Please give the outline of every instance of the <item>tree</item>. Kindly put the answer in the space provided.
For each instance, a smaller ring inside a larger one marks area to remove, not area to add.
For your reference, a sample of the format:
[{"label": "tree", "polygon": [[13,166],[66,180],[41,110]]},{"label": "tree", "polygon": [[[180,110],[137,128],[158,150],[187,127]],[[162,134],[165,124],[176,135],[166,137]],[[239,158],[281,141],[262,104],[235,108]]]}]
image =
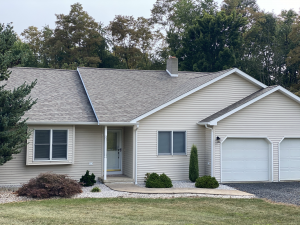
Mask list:
[{"label": "tree", "polygon": [[168,42],[172,52],[179,58],[179,68],[182,70],[197,71],[214,72],[230,68],[236,66],[236,61],[239,56],[238,51],[242,44],[242,35],[244,24],[246,23],[246,19],[235,13],[228,15],[223,11],[220,11],[213,15],[206,13],[195,21],[193,25],[189,26],[185,31],[182,37],[178,35],[176,36],[168,34]]},{"label": "tree", "polygon": [[190,161],[189,166],[189,177],[190,181],[195,182],[196,180],[199,176],[199,172],[198,157],[197,148],[194,144],[191,149]]},{"label": "tree", "polygon": [[151,57],[152,51],[155,45],[156,41],[162,37],[159,31],[154,31],[153,27],[147,19],[142,17],[135,19],[131,16],[125,16],[117,15],[114,20],[110,22],[109,26],[106,28],[112,48],[114,55],[120,58],[125,65],[127,69],[149,69],[151,62],[149,59]]},{"label": "tree", "polygon": [[[0,165],[2,165],[13,158],[13,154],[18,154],[27,143],[26,142],[30,134],[26,122],[27,119],[23,119],[25,112],[31,109],[31,107],[37,102],[28,97],[27,97],[36,84],[36,80],[29,85],[25,83],[12,91],[5,89],[5,85],[0,85]],[[2,23],[0,26],[0,82],[8,79],[11,72],[7,69],[19,61],[19,55],[13,55],[12,52],[13,47],[17,39],[16,33],[13,31],[13,27],[9,24],[5,27]]]}]

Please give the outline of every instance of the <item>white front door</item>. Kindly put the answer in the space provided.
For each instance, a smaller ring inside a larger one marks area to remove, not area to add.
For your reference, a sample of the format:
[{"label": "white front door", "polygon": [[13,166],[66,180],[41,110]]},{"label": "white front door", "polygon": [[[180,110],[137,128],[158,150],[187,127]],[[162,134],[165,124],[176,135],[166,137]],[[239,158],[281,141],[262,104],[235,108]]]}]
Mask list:
[{"label": "white front door", "polygon": [[285,138],[280,144],[280,180],[300,180],[300,138]]},{"label": "white front door", "polygon": [[108,130],[107,137],[107,168],[108,174],[122,174],[122,157],[121,138],[121,130]]},{"label": "white front door", "polygon": [[227,138],[222,145],[222,182],[254,181],[270,181],[270,147],[268,142],[263,138]]}]

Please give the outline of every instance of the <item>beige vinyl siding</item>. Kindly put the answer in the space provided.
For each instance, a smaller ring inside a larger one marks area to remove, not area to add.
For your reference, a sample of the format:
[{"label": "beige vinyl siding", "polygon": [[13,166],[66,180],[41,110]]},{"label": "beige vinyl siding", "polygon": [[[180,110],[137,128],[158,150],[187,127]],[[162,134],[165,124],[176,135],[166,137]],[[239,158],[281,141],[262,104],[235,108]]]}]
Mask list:
[{"label": "beige vinyl siding", "polygon": [[[226,136],[251,137],[268,137],[273,145],[273,180],[278,182],[278,161],[279,163],[278,154],[278,144],[284,136],[291,137],[300,137],[300,105],[296,102],[278,91],[276,91],[268,96],[250,105],[243,109],[220,121],[219,121],[217,126],[215,126],[215,137],[219,136],[223,141]],[[220,145],[222,144],[215,143],[215,176],[220,181],[221,172]]]},{"label": "beige vinyl siding", "polygon": [[[73,159],[74,147],[74,141],[75,139],[73,129],[75,130],[75,126],[58,126],[60,127],[54,126],[29,126],[29,131],[33,133],[32,134],[28,140],[27,151],[26,165],[48,165],[67,164],[71,164],[75,161]],[[55,161],[44,161],[34,160],[34,131],[37,130],[49,130],[51,129],[66,130],[68,131],[67,150],[67,160]]]},{"label": "beige vinyl siding", "polygon": [[124,130],[124,137],[123,156],[123,164],[122,162],[123,168],[123,174],[131,178],[133,178],[133,127],[125,127]]},{"label": "beige vinyl siding", "polygon": [[[238,75],[232,74],[208,86],[153,114],[139,121],[138,138],[138,147],[137,145],[138,157],[137,161],[138,167],[138,181],[142,183],[145,173],[149,172],[166,173],[172,180],[188,180],[188,175],[189,159],[191,146],[194,144],[198,147],[199,167],[199,176],[206,175],[207,154],[206,156],[206,128],[198,125],[196,123],[210,115],[256,91],[260,88],[247,81]],[[157,131],[161,130],[166,131],[178,130],[187,131],[187,156],[180,155],[168,156],[157,155]]]},{"label": "beige vinyl siding", "polygon": [[[43,172],[51,171],[55,173],[64,174],[68,174],[71,178],[79,180],[82,175],[88,170],[93,173],[98,177],[102,175],[102,165],[103,133],[103,128],[99,126],[75,126],[75,157],[74,164],[64,165],[44,165],[26,166],[26,151],[24,148],[21,153],[14,155],[14,159],[8,162],[1,166],[0,179],[0,185],[11,184],[18,184],[23,183]],[[93,162],[93,165],[89,165],[89,162]],[[56,128],[60,128],[62,126],[56,126]]]}]

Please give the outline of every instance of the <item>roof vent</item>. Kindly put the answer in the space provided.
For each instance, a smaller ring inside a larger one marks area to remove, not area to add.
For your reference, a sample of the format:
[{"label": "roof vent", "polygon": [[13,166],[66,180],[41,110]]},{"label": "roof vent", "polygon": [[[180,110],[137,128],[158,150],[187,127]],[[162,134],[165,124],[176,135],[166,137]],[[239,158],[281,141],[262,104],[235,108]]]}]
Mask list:
[{"label": "roof vent", "polygon": [[178,58],[174,57],[171,56],[171,58],[170,56],[168,60],[167,58],[167,68],[166,70],[171,77],[178,77]]}]

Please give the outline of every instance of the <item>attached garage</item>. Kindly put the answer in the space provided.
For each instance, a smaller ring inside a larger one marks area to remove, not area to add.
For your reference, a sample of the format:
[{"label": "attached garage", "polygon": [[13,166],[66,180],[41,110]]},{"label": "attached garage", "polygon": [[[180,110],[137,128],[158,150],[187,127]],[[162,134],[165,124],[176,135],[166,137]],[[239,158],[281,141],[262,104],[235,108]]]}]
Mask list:
[{"label": "attached garage", "polygon": [[268,139],[264,138],[228,138],[222,143],[221,156],[221,181],[224,182],[264,181],[268,181],[272,180],[272,146]]},{"label": "attached garage", "polygon": [[284,181],[285,180],[300,180],[300,138],[286,138],[281,141],[280,146],[279,155],[280,153],[280,177],[279,179]]}]

